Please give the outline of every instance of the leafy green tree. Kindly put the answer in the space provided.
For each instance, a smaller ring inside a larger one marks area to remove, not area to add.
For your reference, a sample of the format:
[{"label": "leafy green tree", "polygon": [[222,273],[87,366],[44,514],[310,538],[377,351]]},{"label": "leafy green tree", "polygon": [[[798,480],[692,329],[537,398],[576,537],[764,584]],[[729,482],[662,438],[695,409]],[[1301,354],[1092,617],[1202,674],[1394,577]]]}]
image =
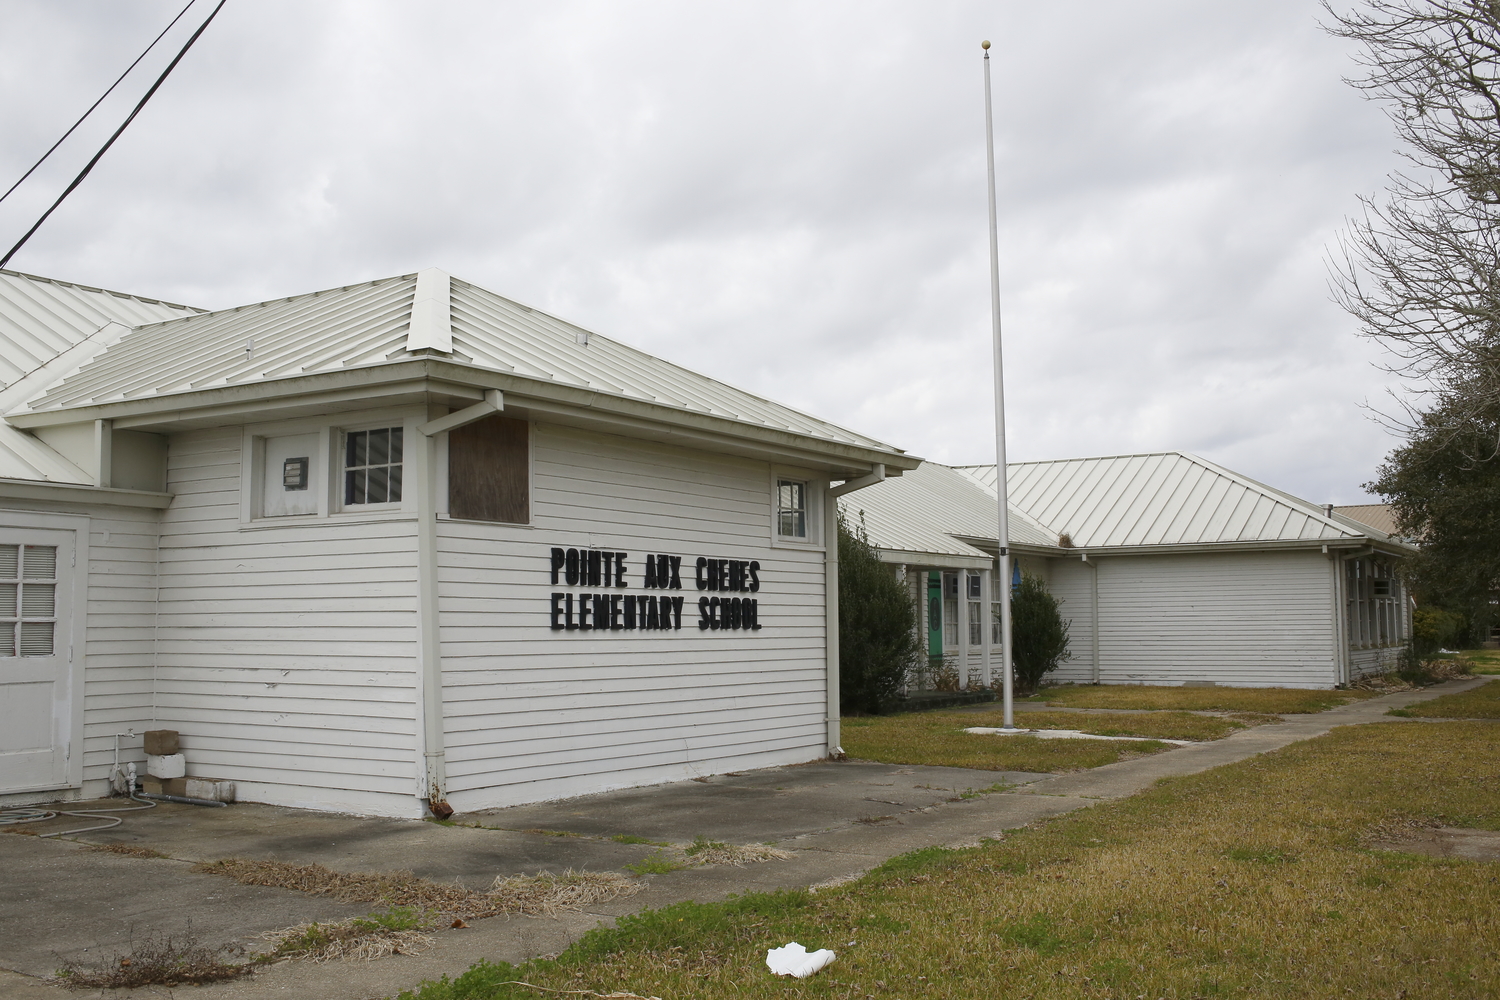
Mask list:
[{"label": "leafy green tree", "polygon": [[1492,600],[1500,581],[1500,459],[1480,460],[1473,456],[1492,446],[1500,427],[1493,406],[1483,422],[1466,420],[1456,427],[1443,407],[1422,416],[1408,443],[1392,452],[1367,488],[1389,502],[1400,534],[1418,541],[1421,551],[1403,561],[1403,573],[1423,603],[1447,609],[1468,619],[1470,641],[1484,638],[1492,619]]},{"label": "leafy green tree", "polygon": [[838,518],[840,695],[841,710],[879,713],[892,710],[908,671],[920,651],[916,614],[909,591],[897,581],[890,565],[880,562],[862,523],[851,524],[841,511]]},{"label": "leafy green tree", "polygon": [[1028,694],[1036,690],[1045,675],[1069,657],[1069,625],[1060,614],[1060,601],[1049,592],[1038,577],[1024,573],[1020,586],[1014,589],[1012,597],[1012,656],[1014,683],[1019,693]]}]

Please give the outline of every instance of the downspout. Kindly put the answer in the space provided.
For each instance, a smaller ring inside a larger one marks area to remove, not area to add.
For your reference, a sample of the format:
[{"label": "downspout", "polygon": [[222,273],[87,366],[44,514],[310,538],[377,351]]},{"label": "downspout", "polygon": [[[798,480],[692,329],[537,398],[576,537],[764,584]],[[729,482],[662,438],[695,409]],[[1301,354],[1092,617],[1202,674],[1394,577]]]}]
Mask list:
[{"label": "downspout", "polygon": [[824,530],[825,565],[825,629],[826,639],[825,690],[826,740],[828,757],[842,760],[844,752],[841,746],[839,616],[838,497],[882,481],[886,478],[884,464],[876,464],[869,475],[846,481],[825,491]]},{"label": "downspout", "polygon": [[420,484],[417,519],[418,635],[419,705],[417,715],[421,729],[422,769],[418,794],[434,817],[444,820],[454,812],[446,799],[445,735],[437,556],[437,436],[503,410],[503,397],[498,390],[488,390],[483,401],[453,413],[428,420],[417,428],[420,434],[416,455],[421,464],[416,481]]},{"label": "downspout", "polygon": [[1081,555],[1082,563],[1091,569],[1091,683],[1097,685],[1101,683],[1099,603],[1098,564],[1089,560],[1086,550]]}]

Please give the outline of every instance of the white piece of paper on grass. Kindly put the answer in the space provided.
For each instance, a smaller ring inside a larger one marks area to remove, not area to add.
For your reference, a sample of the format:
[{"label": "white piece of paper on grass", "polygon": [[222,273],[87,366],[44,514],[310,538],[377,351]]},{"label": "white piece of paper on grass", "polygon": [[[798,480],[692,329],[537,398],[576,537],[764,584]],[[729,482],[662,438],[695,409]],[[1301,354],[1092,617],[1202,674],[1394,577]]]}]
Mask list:
[{"label": "white piece of paper on grass", "polygon": [[768,949],[766,963],[771,972],[775,974],[803,978],[810,976],[828,965],[835,959],[836,955],[833,951],[824,949],[809,953],[803,946],[796,942],[792,942],[781,948]]}]

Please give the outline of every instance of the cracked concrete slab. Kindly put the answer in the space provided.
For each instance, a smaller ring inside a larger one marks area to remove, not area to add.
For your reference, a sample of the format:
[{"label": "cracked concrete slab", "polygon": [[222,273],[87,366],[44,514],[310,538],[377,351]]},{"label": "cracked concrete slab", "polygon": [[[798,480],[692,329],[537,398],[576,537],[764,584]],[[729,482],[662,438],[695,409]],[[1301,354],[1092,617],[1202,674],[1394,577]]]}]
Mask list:
[{"label": "cracked concrete slab", "polygon": [[429,878],[480,887],[499,875],[571,868],[620,870],[659,849],[606,839],[619,833],[684,844],[699,835],[735,843],[772,841],[797,854],[788,861],[734,867],[696,868],[646,876],[642,893],[553,918],[511,917],[474,921],[469,929],[438,931],[435,948],[423,954],[352,963],[283,963],[240,982],[194,988],[201,1000],[255,1000],[276,995],[351,1000],[391,995],[427,979],[461,971],[480,958],[513,961],[559,952],[588,930],[622,915],[683,900],[713,901],[734,893],[836,883],[861,874],[891,857],[931,845],[969,845],[1043,819],[1136,793],[1164,777],[1196,773],[1320,735],[1338,725],[1421,722],[1384,716],[1385,710],[1472,688],[1488,678],[1386,696],[1239,732],[1225,738],[1072,774],[1048,775],[846,762],[776,768],[459,817],[501,830],[330,815],[246,804],[215,810],[169,804],[132,816],[116,829],[81,835],[80,841],[152,847],[175,860],[128,857],[86,850],[78,843],[0,835],[0,862],[7,870],[0,907],[0,999],[37,1000],[72,995],[39,980],[66,958],[111,953],[141,931],[192,926],[206,943],[244,942],[260,931],[313,919],[326,920],[370,909],[280,889],[240,886],[225,878],[191,871],[190,862],[233,856],[317,864],[348,871],[408,869]]}]

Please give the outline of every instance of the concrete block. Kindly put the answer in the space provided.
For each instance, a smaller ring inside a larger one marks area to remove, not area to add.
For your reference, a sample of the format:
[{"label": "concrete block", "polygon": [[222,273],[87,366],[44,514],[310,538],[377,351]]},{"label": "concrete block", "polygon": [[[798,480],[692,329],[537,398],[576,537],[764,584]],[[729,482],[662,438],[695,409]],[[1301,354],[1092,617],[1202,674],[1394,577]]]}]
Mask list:
[{"label": "concrete block", "polygon": [[162,756],[178,754],[180,750],[179,732],[171,730],[156,730],[144,732],[144,750],[149,755]]},{"label": "concrete block", "polygon": [[141,779],[142,790],[148,794],[186,796],[186,779],[181,777],[168,779],[163,779],[147,776]]},{"label": "concrete block", "polygon": [[185,783],[187,797],[224,802],[235,802],[235,782],[222,779],[187,777]]},{"label": "concrete block", "polygon": [[147,755],[147,772],[150,776],[163,779],[179,778],[185,776],[186,764],[184,755],[179,753],[167,755]]}]

